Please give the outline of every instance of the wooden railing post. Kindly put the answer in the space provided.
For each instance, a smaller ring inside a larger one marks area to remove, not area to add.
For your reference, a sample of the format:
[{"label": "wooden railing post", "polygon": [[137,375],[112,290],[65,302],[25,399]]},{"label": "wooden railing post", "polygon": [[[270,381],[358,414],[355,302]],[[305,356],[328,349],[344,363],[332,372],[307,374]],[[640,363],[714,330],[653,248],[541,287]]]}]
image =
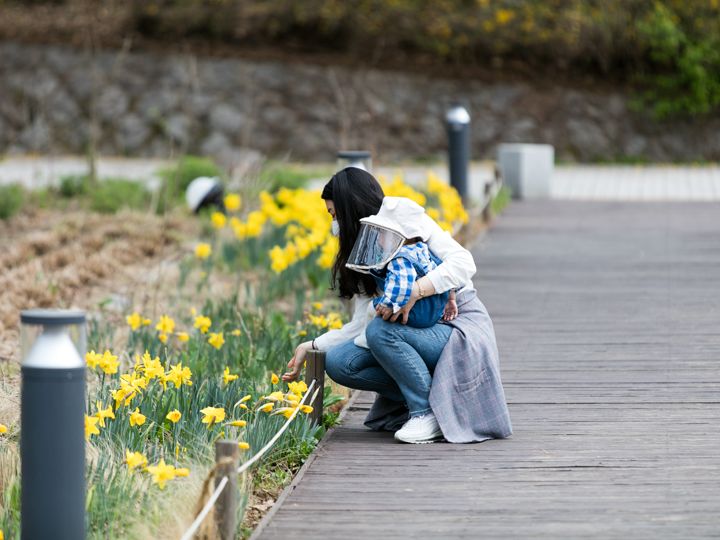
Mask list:
[{"label": "wooden railing post", "polygon": [[317,380],[315,388],[319,388],[316,398],[308,404],[314,408],[310,416],[312,422],[319,425],[322,423],[323,413],[324,386],[325,378],[325,363],[326,353],[323,351],[309,350],[306,355],[306,369],[305,382],[309,387],[313,380]]},{"label": "wooden railing post", "polygon": [[216,454],[216,467],[215,482],[216,488],[224,476],[228,478],[228,482],[217,500],[215,510],[215,519],[219,538],[223,540],[234,540],[236,531],[238,502],[237,472],[239,461],[239,447],[237,441],[219,440],[215,444]]}]

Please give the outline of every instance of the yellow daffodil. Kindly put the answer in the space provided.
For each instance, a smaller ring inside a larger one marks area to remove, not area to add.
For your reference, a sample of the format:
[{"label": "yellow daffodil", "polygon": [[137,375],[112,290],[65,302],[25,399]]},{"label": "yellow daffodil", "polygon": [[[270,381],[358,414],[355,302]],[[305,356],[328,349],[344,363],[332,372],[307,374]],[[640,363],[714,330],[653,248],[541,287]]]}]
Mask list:
[{"label": "yellow daffodil", "polygon": [[208,339],[208,343],[218,350],[222,348],[222,347],[225,342],[223,332],[217,333],[210,333],[210,337]]},{"label": "yellow daffodil", "polygon": [[147,467],[147,471],[152,475],[152,482],[158,484],[160,489],[164,489],[166,482],[175,478],[175,467],[171,465],[166,465],[164,459],[161,459],[158,465],[150,466]]},{"label": "yellow daffodil", "polygon": [[229,384],[230,382],[235,380],[238,379],[239,375],[234,374],[230,374],[229,367],[226,367],[223,374],[223,381],[225,385]]},{"label": "yellow daffodil", "polygon": [[164,344],[166,344],[168,339],[168,335],[164,333],[160,333],[158,336],[158,339]]},{"label": "yellow daffodil", "polygon": [[242,450],[248,450],[250,447],[249,443],[242,441],[238,443],[239,448]]},{"label": "yellow daffodil", "polygon": [[111,419],[115,419],[115,415],[111,407],[106,407],[108,408],[103,409],[101,402],[96,402],[97,411],[94,416],[98,418],[100,427],[105,427],[105,418]]},{"label": "yellow daffodil", "polygon": [[151,319],[147,318],[144,318],[142,321],[142,325],[145,326],[150,326],[152,323]]},{"label": "yellow daffodil", "polygon": [[313,302],[312,305],[313,309],[318,310],[324,309],[323,308],[324,306],[322,302]]},{"label": "yellow daffodil", "polygon": [[234,427],[245,427],[247,423],[245,420],[233,420],[233,421],[226,423]]},{"label": "yellow daffodil", "polygon": [[271,414],[276,415],[282,414],[285,418],[289,418],[292,414],[295,408],[291,407],[282,407],[277,409]]},{"label": "yellow daffodil", "polygon": [[204,416],[202,420],[202,423],[208,424],[208,428],[209,428],[216,423],[221,422],[225,419],[225,412],[224,408],[206,407],[200,411]]},{"label": "yellow daffodil", "polygon": [[187,477],[191,474],[189,468],[185,468],[183,467],[181,468],[176,468],[174,472],[176,477]]},{"label": "yellow daffodil", "polygon": [[277,374],[273,373],[271,375],[271,383],[274,385],[278,383],[279,382],[279,378]]},{"label": "yellow daffodil", "polygon": [[102,359],[102,355],[99,354],[92,350],[87,352],[85,356],[85,360],[87,365],[90,369],[95,369],[100,363]]},{"label": "yellow daffodil", "polygon": [[224,198],[224,205],[226,209],[231,212],[234,212],[239,210],[241,206],[242,201],[240,195],[233,193],[228,193]]},{"label": "yellow daffodil", "polygon": [[239,329],[234,329],[231,333],[231,335],[236,336],[241,336],[242,334],[241,330]]},{"label": "yellow daffodil", "polygon": [[308,414],[312,412],[313,411],[313,407],[308,405],[301,405],[300,408],[301,412]]},{"label": "yellow daffodil", "polygon": [[135,407],[137,408],[130,414],[129,419],[130,426],[140,426],[144,424],[146,420],[146,416],[139,412],[139,408]]},{"label": "yellow daffodil", "polygon": [[282,391],[276,391],[274,392],[264,398],[271,401],[283,401],[284,397],[284,395]]},{"label": "yellow daffodil", "polygon": [[134,312],[126,317],[126,321],[133,331],[136,330],[142,326],[143,320],[140,314],[136,312]]},{"label": "yellow daffodil", "polygon": [[300,337],[303,337],[307,335],[307,331],[305,330],[300,330],[297,335]]},{"label": "yellow daffodil", "polygon": [[225,215],[221,212],[213,212],[211,215],[211,222],[213,227],[217,229],[222,229],[227,224],[227,219]]},{"label": "yellow daffodil", "polygon": [[99,435],[100,432],[97,426],[99,419],[98,417],[85,415],[85,437],[88,441],[92,435]]},{"label": "yellow daffodil", "polygon": [[99,361],[99,366],[103,371],[104,373],[109,375],[117,373],[119,365],[119,361],[117,356],[112,354],[109,350],[104,351],[102,358]]},{"label": "yellow daffodil", "polygon": [[0,424],[0,434],[6,434],[8,431],[8,429],[6,425],[2,424]]},{"label": "yellow daffodil", "polygon": [[144,374],[147,379],[151,379],[156,378],[161,379],[164,374],[164,367],[160,361],[159,357],[151,358],[147,351],[143,357],[143,361],[142,370]]},{"label": "yellow daffodil", "polygon": [[179,410],[175,409],[167,414],[166,418],[174,424],[178,422],[181,418],[182,414]]},{"label": "yellow daffodil", "polygon": [[195,317],[194,328],[200,329],[200,332],[204,334],[207,333],[212,323],[210,318],[205,316],[200,315],[200,316]]},{"label": "yellow daffodil", "polygon": [[200,259],[207,259],[212,254],[212,249],[210,245],[206,243],[199,243],[195,248],[195,256]]},{"label": "yellow daffodil", "polygon": [[246,404],[243,403],[239,404],[239,406],[242,410],[243,409],[247,410],[248,408]]},{"label": "yellow daffodil", "polygon": [[165,380],[174,384],[176,388],[180,388],[182,384],[188,385],[192,385],[191,377],[193,372],[187,367],[183,367],[181,362],[176,365],[171,365],[169,371],[165,375]]},{"label": "yellow daffodil", "polygon": [[148,462],[146,457],[140,452],[132,452],[126,449],[125,463],[127,464],[129,471],[139,467],[145,467]]},{"label": "yellow daffodil", "polygon": [[307,384],[303,381],[294,381],[289,383],[288,382],[288,387],[291,393],[301,396],[307,389]]},{"label": "yellow daffodil", "polygon": [[269,402],[259,407],[258,410],[265,412],[269,412],[273,409],[274,405],[274,403],[273,402]]},{"label": "yellow daffodil", "polygon": [[162,315],[159,322],[156,326],[156,330],[163,334],[172,334],[174,330],[175,324],[173,319],[166,315]]},{"label": "yellow daffodil", "polygon": [[244,403],[252,398],[250,394],[246,394],[248,395],[242,396],[244,397],[239,400],[239,403]]},{"label": "yellow daffodil", "polygon": [[179,332],[175,335],[177,336],[179,341],[182,342],[187,342],[189,339],[189,335],[185,332]]}]

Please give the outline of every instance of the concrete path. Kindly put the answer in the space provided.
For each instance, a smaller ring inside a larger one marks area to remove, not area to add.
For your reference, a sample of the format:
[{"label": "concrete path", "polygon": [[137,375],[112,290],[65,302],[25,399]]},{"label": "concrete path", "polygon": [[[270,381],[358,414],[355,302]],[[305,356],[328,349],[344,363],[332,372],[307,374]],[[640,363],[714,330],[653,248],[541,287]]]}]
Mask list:
[{"label": "concrete path", "polygon": [[661,539],[718,538],[720,523],[720,203],[635,203],[544,201],[512,203],[474,250],[479,270],[474,282],[495,323],[506,390],[515,432],[511,438],[476,444],[405,445],[394,441],[391,434],[371,432],[361,424],[373,396],[361,392],[342,425],[327,437],[257,532],[254,539],[303,538],[436,538]]},{"label": "concrete path", "polygon": [[[720,200],[720,166],[647,166],[557,165],[552,182],[552,198],[571,200]],[[56,157],[12,157],[0,161],[0,184],[19,183],[29,188],[38,188],[57,184],[64,175],[81,175],[87,172],[87,162],[83,157],[60,156]],[[168,166],[169,161],[154,159],[138,159],[101,157],[98,163],[98,174],[101,178],[119,177],[143,181],[151,188],[158,185],[157,171]],[[426,182],[428,170],[447,180],[449,172],[444,164],[422,166],[412,165],[378,166],[374,172],[391,180],[395,173],[401,173],[406,181],[416,186]],[[472,163],[469,181],[469,196],[475,200],[482,200],[484,183],[493,176],[493,162],[486,161]],[[315,188],[323,186],[327,178],[320,178],[310,184]]]}]

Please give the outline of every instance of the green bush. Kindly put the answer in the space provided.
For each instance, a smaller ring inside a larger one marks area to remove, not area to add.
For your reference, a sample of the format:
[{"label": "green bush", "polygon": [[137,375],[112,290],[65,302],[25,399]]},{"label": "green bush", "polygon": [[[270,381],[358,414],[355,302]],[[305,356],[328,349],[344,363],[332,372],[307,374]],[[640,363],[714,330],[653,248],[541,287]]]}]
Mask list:
[{"label": "green bush", "polygon": [[73,198],[87,193],[88,183],[88,177],[85,175],[70,175],[61,177],[60,182],[59,191],[61,195],[66,198]]},{"label": "green bush", "polygon": [[332,169],[307,168],[302,166],[276,162],[271,162],[264,167],[260,174],[260,179],[264,188],[271,192],[274,192],[283,187],[290,189],[296,189],[305,188],[309,180],[319,177],[329,179],[332,174]]},{"label": "green bush", "polygon": [[90,201],[90,207],[94,210],[101,213],[114,213],[124,207],[136,209],[142,209],[147,207],[149,198],[148,192],[143,185],[131,180],[121,179],[106,179],[99,182],[98,186],[89,193]]},{"label": "green bush", "polygon": [[224,177],[223,172],[215,163],[212,159],[196,156],[189,155],[181,157],[176,166],[160,171],[160,176],[163,181],[163,185],[167,192],[172,197],[178,197],[183,195],[188,186],[195,178],[204,176],[213,177]]},{"label": "green bush", "polygon": [[24,200],[24,190],[18,185],[8,185],[6,186],[0,186],[0,219],[6,220],[16,214],[22,207]]}]

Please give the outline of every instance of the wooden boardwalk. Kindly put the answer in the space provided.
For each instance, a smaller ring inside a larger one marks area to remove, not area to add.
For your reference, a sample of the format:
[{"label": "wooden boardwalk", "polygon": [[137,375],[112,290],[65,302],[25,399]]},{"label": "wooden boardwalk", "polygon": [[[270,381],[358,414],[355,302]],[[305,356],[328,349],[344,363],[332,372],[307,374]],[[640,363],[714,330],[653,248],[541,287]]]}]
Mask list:
[{"label": "wooden boardwalk", "polygon": [[626,203],[547,201],[513,203],[474,250],[478,266],[476,286],[495,322],[505,386],[515,432],[511,438],[476,444],[403,445],[394,441],[391,434],[367,431],[361,423],[372,396],[361,392],[342,424],[325,439],[257,532],[255,538],[391,539],[404,538],[720,538],[720,203]]}]

